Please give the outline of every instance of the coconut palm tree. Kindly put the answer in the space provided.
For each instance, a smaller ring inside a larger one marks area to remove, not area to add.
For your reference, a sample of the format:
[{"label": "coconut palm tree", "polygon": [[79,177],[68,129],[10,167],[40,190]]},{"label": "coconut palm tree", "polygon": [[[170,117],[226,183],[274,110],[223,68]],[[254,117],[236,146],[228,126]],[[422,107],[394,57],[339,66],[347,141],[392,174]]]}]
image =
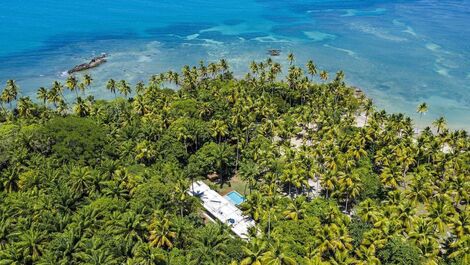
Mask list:
[{"label": "coconut palm tree", "polygon": [[85,101],[80,97],[77,97],[76,100],[76,102],[73,108],[75,113],[81,117],[84,117],[88,115],[89,113],[89,108]]},{"label": "coconut palm tree", "polygon": [[290,257],[286,252],[287,252],[287,246],[283,245],[278,239],[274,243],[269,246],[269,251],[265,252],[262,258],[262,264],[271,265],[297,265],[297,263],[294,258]]},{"label": "coconut palm tree", "polygon": [[117,88],[120,93],[126,97],[131,93],[131,88],[129,84],[125,80],[121,80],[118,85]]},{"label": "coconut palm tree", "polygon": [[440,117],[434,121],[433,124],[437,129],[437,133],[439,133],[446,128],[447,124],[445,119],[444,117]]},{"label": "coconut palm tree", "polygon": [[289,65],[290,65],[292,66],[295,60],[295,57],[293,53],[289,53],[287,56],[287,61],[288,59]]},{"label": "coconut palm tree", "polygon": [[320,73],[320,78],[324,81],[328,80],[328,73],[324,70],[323,69]]},{"label": "coconut palm tree", "polygon": [[73,92],[74,90],[76,94],[76,97],[78,97],[78,81],[76,77],[72,75],[69,75],[66,80],[66,84],[65,84],[68,89]]},{"label": "coconut palm tree", "polygon": [[91,76],[92,75],[86,74],[85,74],[83,78],[83,82],[87,88],[88,87],[91,86],[93,79]]},{"label": "coconut palm tree", "polygon": [[166,214],[158,213],[154,215],[148,227],[148,229],[150,234],[148,239],[151,246],[159,248],[165,248],[169,249],[173,248],[173,241],[177,234],[173,231],[172,224],[169,218]]},{"label": "coconut palm tree", "polygon": [[10,110],[12,107],[12,102],[17,99],[19,91],[19,88],[14,80],[9,80],[6,82],[6,86],[0,96],[0,97],[2,100],[2,102],[8,103],[10,106]]},{"label": "coconut palm tree", "polygon": [[39,231],[35,229],[31,228],[20,235],[18,240],[16,244],[18,248],[18,250],[22,253],[25,260],[25,264],[33,264],[38,261],[38,259],[42,256],[47,238],[46,234],[42,231]]},{"label": "coconut palm tree", "polygon": [[145,84],[141,81],[140,81],[136,84],[135,89],[136,93],[139,95],[141,95],[145,90]]},{"label": "coconut palm tree", "polygon": [[240,265],[261,265],[263,256],[267,250],[267,246],[268,246],[267,242],[263,240],[258,238],[255,238],[251,240],[247,246],[242,246],[243,254],[244,252],[244,257],[242,261],[241,260]]},{"label": "coconut palm tree", "polygon": [[111,79],[109,80],[108,81],[106,86],[107,90],[108,90],[114,94],[116,98],[116,92],[117,86],[115,80]]},{"label": "coconut palm tree", "polygon": [[3,188],[7,193],[11,193],[18,190],[19,186],[19,169],[15,166],[10,166],[3,174],[3,178],[1,178]]},{"label": "coconut palm tree", "polygon": [[227,233],[226,228],[221,225],[216,224],[212,225],[208,225],[196,235],[194,242],[194,246],[191,251],[190,254],[195,264],[223,264],[222,260],[227,257],[227,244],[230,237]]},{"label": "coconut palm tree", "polygon": [[338,183],[340,187],[340,190],[345,193],[346,198],[345,201],[345,210],[347,213],[348,209],[348,206],[349,202],[358,196],[362,190],[362,185],[361,178],[358,173],[351,173],[343,176],[344,177],[339,178]]},{"label": "coconut palm tree", "polygon": [[46,106],[46,103],[48,99],[48,90],[46,88],[42,87],[40,87],[37,92],[37,98],[43,102],[43,106]]},{"label": "coconut palm tree", "polygon": [[238,172],[237,172],[240,178],[245,181],[248,182],[248,185],[245,185],[245,190],[244,194],[246,195],[246,187],[248,186],[251,195],[253,189],[256,185],[261,172],[260,168],[258,164],[250,160],[251,161],[245,161],[241,162],[239,168]]},{"label": "coconut palm tree", "polygon": [[214,138],[217,139],[219,144],[221,143],[222,139],[223,138],[229,133],[227,124],[224,121],[220,120],[213,120],[212,122],[211,133]]},{"label": "coconut palm tree", "polygon": [[310,73],[312,80],[313,78],[317,73],[317,69],[316,66],[312,60],[309,60],[307,63],[307,71],[309,75]]},{"label": "coconut palm tree", "polygon": [[144,234],[146,225],[144,215],[136,213],[132,211],[128,211],[118,217],[120,218],[110,226],[110,233],[118,236],[123,239],[126,244],[127,249],[128,247],[127,253],[131,252],[133,246],[138,242],[144,242]]},{"label": "coconut palm tree", "polygon": [[251,194],[247,196],[246,200],[240,205],[240,209],[242,210],[244,214],[250,216],[253,220],[258,221],[260,220],[262,214],[264,201],[261,193],[257,191],[256,191]]},{"label": "coconut palm tree", "polygon": [[53,86],[48,92],[47,99],[49,103],[51,103],[57,108],[60,102],[64,101],[62,96],[61,93],[61,84],[57,82],[55,82]]},{"label": "coconut palm tree", "polygon": [[417,108],[417,113],[419,113],[421,117],[428,111],[428,106],[424,101],[423,103],[419,104]]},{"label": "coconut palm tree", "polygon": [[303,219],[305,214],[306,208],[305,196],[300,196],[290,201],[286,209],[283,213],[285,218],[288,219],[296,221]]},{"label": "coconut palm tree", "polygon": [[86,194],[91,191],[90,190],[94,177],[92,173],[89,168],[85,167],[75,167],[77,168],[73,168],[70,172],[71,190],[78,194],[83,195],[81,194]]},{"label": "coconut palm tree", "polygon": [[33,116],[34,108],[34,104],[30,98],[28,97],[22,97],[20,98],[19,98],[17,106],[18,112],[21,117],[29,117]]},{"label": "coconut palm tree", "polygon": [[219,66],[222,71],[222,74],[226,74],[226,73],[229,69],[229,64],[228,66],[227,60],[222,58],[222,59],[219,60]]}]

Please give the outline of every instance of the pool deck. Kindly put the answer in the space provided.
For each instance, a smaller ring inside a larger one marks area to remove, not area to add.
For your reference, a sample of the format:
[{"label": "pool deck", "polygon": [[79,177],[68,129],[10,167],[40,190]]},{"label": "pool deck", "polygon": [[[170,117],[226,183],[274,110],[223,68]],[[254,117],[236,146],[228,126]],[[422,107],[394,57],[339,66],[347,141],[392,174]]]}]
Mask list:
[{"label": "pool deck", "polygon": [[[248,228],[255,226],[255,222],[250,218],[243,215],[242,211],[220,194],[213,190],[202,181],[197,181],[190,186],[190,190],[188,192],[190,195],[195,196],[201,199],[203,206],[209,214],[225,224],[227,224],[236,235],[243,239],[248,239]],[[229,223],[229,219],[233,219],[235,223],[231,224]]]}]

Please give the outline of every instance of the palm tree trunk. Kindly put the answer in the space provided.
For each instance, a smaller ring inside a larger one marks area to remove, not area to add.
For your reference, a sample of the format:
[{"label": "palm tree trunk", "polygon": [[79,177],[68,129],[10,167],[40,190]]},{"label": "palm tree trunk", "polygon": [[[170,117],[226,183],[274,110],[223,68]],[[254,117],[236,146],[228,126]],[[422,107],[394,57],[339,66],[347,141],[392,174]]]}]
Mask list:
[{"label": "palm tree trunk", "polygon": [[270,210],[268,210],[268,239],[270,239],[271,222],[270,214]]},{"label": "palm tree trunk", "polygon": [[239,139],[237,135],[236,154],[235,169],[237,172],[238,168],[239,152]]}]

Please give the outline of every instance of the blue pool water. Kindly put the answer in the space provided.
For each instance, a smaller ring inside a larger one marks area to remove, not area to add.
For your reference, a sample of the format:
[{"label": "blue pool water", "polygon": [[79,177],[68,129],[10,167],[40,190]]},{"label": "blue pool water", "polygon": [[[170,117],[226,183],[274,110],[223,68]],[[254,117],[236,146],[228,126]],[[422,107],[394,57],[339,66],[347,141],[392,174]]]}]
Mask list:
[{"label": "blue pool water", "polygon": [[[241,75],[251,60],[266,58],[266,50],[272,48],[282,50],[282,56],[276,59],[286,66],[285,55],[290,51],[295,52],[298,64],[313,58],[320,68],[333,72],[343,69],[349,82],[363,89],[380,107],[392,112],[404,112],[413,117],[418,126],[429,125],[437,116],[445,115],[451,128],[470,128],[470,17],[470,0],[397,0],[391,1],[367,0],[363,1],[341,0],[186,0],[113,0],[76,1],[68,0],[1,0],[0,7],[0,80],[2,84],[8,79],[16,79],[24,94],[34,97],[36,88],[50,85],[53,80],[65,80],[64,72],[76,64],[82,63],[94,55],[105,52],[110,55],[108,63],[91,71],[96,81],[90,92],[99,97],[112,97],[102,86],[108,78],[125,79],[134,82],[147,79],[149,75],[170,69],[179,70],[183,64],[196,64],[201,60],[212,61],[224,57],[229,61],[236,74]],[[415,112],[417,104],[424,101],[430,106],[429,113],[421,118]]]},{"label": "blue pool water", "polygon": [[245,201],[245,199],[242,195],[235,191],[231,191],[226,195],[225,196],[229,201],[235,205],[239,205]]}]

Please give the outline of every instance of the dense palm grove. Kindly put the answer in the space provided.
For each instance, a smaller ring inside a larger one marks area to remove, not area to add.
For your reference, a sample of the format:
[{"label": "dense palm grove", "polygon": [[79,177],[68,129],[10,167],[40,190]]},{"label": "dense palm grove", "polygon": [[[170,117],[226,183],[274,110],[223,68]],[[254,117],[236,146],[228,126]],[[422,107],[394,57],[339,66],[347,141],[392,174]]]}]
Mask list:
[{"label": "dense palm grove", "polygon": [[[436,130],[428,128],[416,135],[410,117],[375,110],[371,100],[344,84],[344,74],[339,71],[330,82],[327,71],[319,71],[311,60],[304,68],[296,65],[293,55],[289,55],[290,68],[283,74],[280,64],[270,60],[251,64],[251,72],[241,79],[234,78],[225,60],[195,67],[185,66],[180,74],[172,71],[151,77],[148,84],[139,83],[133,88],[125,81],[109,81],[106,88],[119,97],[110,101],[95,100],[92,96],[85,97],[86,91],[93,83],[91,76],[69,77],[64,84],[56,82],[49,88],[39,88],[36,100],[21,96],[15,81],[8,81],[1,95],[0,136],[0,264],[326,264],[470,264],[470,214],[467,208],[470,185],[470,141],[466,131],[447,131],[443,117],[434,123]],[[236,176],[247,184],[246,201],[239,207],[257,223],[249,241],[238,240],[225,225],[205,221],[199,200],[188,195],[187,190],[193,181],[206,178],[210,174],[217,174],[219,181],[216,185],[223,185]],[[321,194],[314,194],[310,188],[309,179],[321,188]],[[365,118],[365,126],[356,126],[358,114]],[[426,113],[427,105],[421,104],[417,112]]]}]

